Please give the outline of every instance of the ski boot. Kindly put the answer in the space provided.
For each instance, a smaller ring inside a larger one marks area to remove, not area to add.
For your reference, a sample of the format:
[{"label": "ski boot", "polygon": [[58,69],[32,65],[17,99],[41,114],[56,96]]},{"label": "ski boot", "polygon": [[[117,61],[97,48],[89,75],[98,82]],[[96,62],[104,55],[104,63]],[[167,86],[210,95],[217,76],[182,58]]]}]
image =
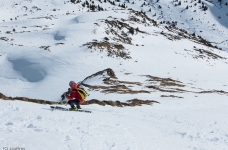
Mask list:
[{"label": "ski boot", "polygon": [[77,111],[78,109],[74,106],[69,109],[71,111]]},{"label": "ski boot", "polygon": [[80,105],[79,104],[79,103],[76,104],[77,108],[77,109],[81,109]]}]

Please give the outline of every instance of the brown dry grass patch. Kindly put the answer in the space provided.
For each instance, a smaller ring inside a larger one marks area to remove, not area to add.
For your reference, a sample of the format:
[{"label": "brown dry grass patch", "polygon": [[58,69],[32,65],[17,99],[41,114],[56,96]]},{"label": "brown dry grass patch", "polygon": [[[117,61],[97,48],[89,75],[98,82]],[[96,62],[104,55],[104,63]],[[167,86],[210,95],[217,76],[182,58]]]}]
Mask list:
[{"label": "brown dry grass patch", "polygon": [[128,100],[125,102],[121,102],[117,100],[118,101],[109,101],[103,100],[105,101],[101,101],[95,99],[87,101],[86,101],[85,105],[94,104],[98,104],[103,106],[108,105],[118,107],[132,106],[131,107],[137,106],[148,105],[152,105],[154,103],[159,103],[159,102],[152,100],[144,100],[136,99]]},{"label": "brown dry grass patch", "polygon": [[161,95],[161,97],[166,97],[179,98],[184,98],[184,97],[172,95]]},{"label": "brown dry grass patch", "polygon": [[[103,106],[108,105],[118,107],[122,107],[129,106],[133,107],[134,106],[151,105],[154,103],[159,103],[159,102],[152,100],[142,100],[136,99],[128,100],[125,102],[121,102],[117,100],[118,101],[111,101],[105,100],[101,101],[96,99],[91,99],[93,100],[88,100],[83,104],[81,105],[86,105],[97,104]],[[7,100],[18,100],[22,101],[35,103],[40,104],[57,105],[62,105],[66,103],[64,102],[56,102],[44,100],[36,99],[32,99],[24,97],[13,97],[15,98],[5,96],[4,94],[0,93],[0,99]]]},{"label": "brown dry grass patch", "polygon": [[108,54],[107,56],[112,57],[114,56],[123,58],[124,59],[129,59],[131,58],[129,53],[127,53],[125,47],[123,45],[115,43],[112,43],[105,41],[100,42],[96,41],[92,41],[94,42],[89,42],[85,44],[83,44],[83,46],[87,46],[88,49],[95,50],[99,50],[101,52],[105,51],[109,53]]}]

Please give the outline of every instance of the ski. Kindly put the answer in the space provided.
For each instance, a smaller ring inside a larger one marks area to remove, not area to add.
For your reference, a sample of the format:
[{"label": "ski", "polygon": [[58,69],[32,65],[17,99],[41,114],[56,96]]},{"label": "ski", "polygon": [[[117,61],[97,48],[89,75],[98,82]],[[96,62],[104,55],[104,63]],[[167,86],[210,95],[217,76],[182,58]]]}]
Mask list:
[{"label": "ski", "polygon": [[92,113],[92,111],[84,110],[80,109],[74,110],[70,110],[69,108],[65,108],[57,106],[51,106],[49,107],[53,110],[57,109],[55,110],[69,111],[74,111],[81,112]]}]

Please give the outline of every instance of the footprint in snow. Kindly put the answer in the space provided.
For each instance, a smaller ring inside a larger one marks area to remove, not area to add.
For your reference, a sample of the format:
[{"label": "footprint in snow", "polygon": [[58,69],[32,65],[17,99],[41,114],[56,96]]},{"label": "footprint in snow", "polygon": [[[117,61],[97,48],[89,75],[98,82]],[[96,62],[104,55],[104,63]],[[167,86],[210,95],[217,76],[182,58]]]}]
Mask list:
[{"label": "footprint in snow", "polygon": [[21,111],[22,109],[18,107],[17,108],[16,106],[15,111]]},{"label": "footprint in snow", "polygon": [[41,120],[42,118],[42,116],[37,116],[37,120]]},{"label": "footprint in snow", "polygon": [[26,127],[28,128],[34,128],[36,127],[32,124],[31,124]]},{"label": "footprint in snow", "polygon": [[66,135],[66,141],[73,140],[73,138],[72,137],[68,135],[67,137]]},{"label": "footprint in snow", "polygon": [[215,142],[219,141],[219,138],[215,138],[217,137],[210,139],[210,141]]},{"label": "footprint in snow", "polygon": [[34,131],[38,132],[42,132],[44,130],[40,129],[35,129]]},{"label": "footprint in snow", "polygon": [[13,123],[11,122],[9,122],[4,125],[8,126],[13,125]]}]

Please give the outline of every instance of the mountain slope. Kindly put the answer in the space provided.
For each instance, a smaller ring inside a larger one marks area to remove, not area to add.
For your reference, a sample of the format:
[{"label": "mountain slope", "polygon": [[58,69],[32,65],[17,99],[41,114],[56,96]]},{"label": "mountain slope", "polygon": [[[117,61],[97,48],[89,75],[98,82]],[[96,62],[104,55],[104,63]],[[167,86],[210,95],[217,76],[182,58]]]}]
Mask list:
[{"label": "mountain slope", "polygon": [[[88,8],[82,6],[85,2],[75,4],[68,2],[58,2],[47,1],[44,3],[33,1],[25,1],[1,2],[5,9],[14,8],[7,12],[11,15],[16,15],[12,21],[7,20],[3,17],[5,21],[1,23],[1,76],[2,83],[1,92],[10,96],[24,96],[28,97],[54,101],[58,101],[59,95],[54,93],[62,93],[67,87],[67,81],[72,80],[79,81],[92,74],[107,68],[112,68],[120,80],[127,80],[137,82],[145,82],[143,78],[139,79],[141,75],[149,75],[164,78],[170,78],[179,80],[186,83],[195,84],[193,88],[201,88],[205,91],[214,89],[227,91],[223,85],[227,85],[225,79],[228,73],[224,71],[227,66],[227,53],[217,49],[215,44],[208,42],[212,40],[209,35],[204,39],[192,34],[190,30],[185,31],[169,25],[169,27],[159,23],[159,19],[153,20],[149,12],[145,14],[131,9],[130,6],[140,6],[139,2],[133,3],[126,3],[127,7],[124,9],[116,4],[112,5],[110,2],[102,3],[95,1],[93,6],[103,7],[108,11],[88,12]],[[155,7],[160,3],[150,4],[154,12],[159,10]],[[94,92],[97,94],[91,94],[92,98],[96,98],[100,97],[100,93]],[[164,7],[168,3],[161,3],[161,6],[167,14]],[[179,9],[174,9],[173,18]],[[138,98],[144,97],[148,97],[148,94],[144,94]],[[106,95],[107,100],[114,96]],[[9,91],[13,87],[15,88],[14,92]],[[207,33],[211,30],[203,30]],[[142,87],[141,90],[148,90]],[[221,36],[222,39],[227,36]],[[198,82],[193,83],[190,80]],[[131,97],[131,95],[127,95],[126,97]]]},{"label": "mountain slope", "polygon": [[[24,0],[5,1],[0,0],[0,105],[0,126],[1,130],[0,147],[21,147],[27,149],[147,149],[213,149],[225,150],[228,144],[227,132],[226,128],[228,123],[225,119],[227,113],[228,73],[227,5],[225,0],[221,4],[216,1],[189,1],[126,1],[120,0],[114,1],[96,1]],[[16,98],[30,101],[34,99],[60,102],[60,97],[68,88],[68,83],[71,79],[77,82],[83,81],[82,85],[90,95],[87,99],[87,105],[83,105],[82,108],[92,110],[93,114],[86,114],[74,112],[50,111],[49,105],[45,105],[15,101]],[[102,102],[127,104],[129,100],[141,100],[142,104],[148,100],[157,101],[151,106],[145,105],[134,107],[122,107],[100,106],[93,103],[95,99],[98,104]]]}]

